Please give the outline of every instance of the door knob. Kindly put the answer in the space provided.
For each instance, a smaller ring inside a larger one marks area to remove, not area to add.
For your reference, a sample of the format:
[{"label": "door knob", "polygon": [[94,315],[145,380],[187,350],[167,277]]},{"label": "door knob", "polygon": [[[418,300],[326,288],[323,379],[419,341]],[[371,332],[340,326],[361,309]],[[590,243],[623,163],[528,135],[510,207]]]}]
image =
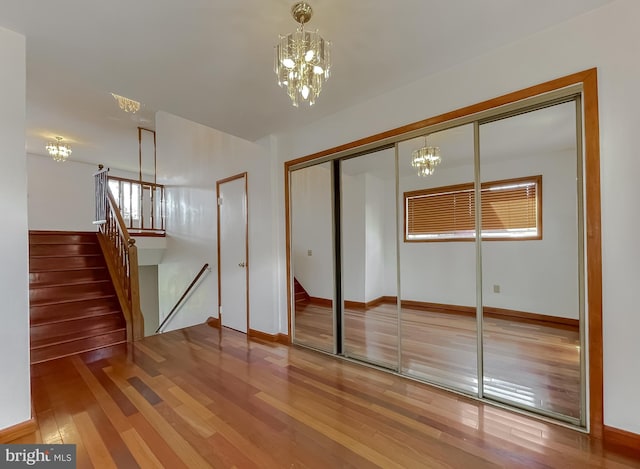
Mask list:
[{"label": "door knob", "polygon": [[240,267],[245,267],[245,263],[243,262],[242,262],[237,265]]}]

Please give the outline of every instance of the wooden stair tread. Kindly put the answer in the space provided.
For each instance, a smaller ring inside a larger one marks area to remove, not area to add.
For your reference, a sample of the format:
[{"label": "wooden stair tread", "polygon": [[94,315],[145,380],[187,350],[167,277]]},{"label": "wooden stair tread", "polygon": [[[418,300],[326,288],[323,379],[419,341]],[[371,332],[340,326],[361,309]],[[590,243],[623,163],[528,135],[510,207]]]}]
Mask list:
[{"label": "wooden stair tread", "polygon": [[56,268],[38,269],[31,269],[30,272],[35,274],[55,272],[71,272],[90,269],[95,269],[97,270],[106,268],[100,265],[96,266],[89,266],[67,267]]},{"label": "wooden stair tread", "polygon": [[106,347],[122,344],[126,344],[126,330],[119,330],[117,331],[76,341],[62,343],[36,349],[32,349],[31,354],[31,363],[34,364],[68,356],[95,350]]},{"label": "wooden stair tread", "polygon": [[72,256],[64,255],[66,256],[30,256],[29,265],[29,272],[38,272],[54,270],[67,270],[82,269],[92,267],[104,267],[105,263],[104,258],[100,255],[94,255]]},{"label": "wooden stair tread", "polygon": [[29,244],[67,244],[71,242],[74,244],[94,244],[97,237],[97,232],[51,232],[31,231],[29,234]]},{"label": "wooden stair tread", "polygon": [[74,287],[82,285],[101,285],[106,283],[109,284],[111,280],[105,279],[96,279],[94,280],[79,280],[61,281],[59,280],[55,283],[31,283],[30,290],[50,289],[54,288],[65,287]]},{"label": "wooden stair tread", "polygon": [[39,254],[31,255],[30,257],[35,259],[48,258],[64,258],[85,257],[102,257],[102,254],[98,253],[80,253],[74,254],[58,253],[53,254]]},{"label": "wooden stair tread", "polygon": [[98,279],[94,280],[84,280],[74,281],[55,283],[39,284],[31,286],[31,290],[42,289],[48,289],[52,288],[72,286],[87,285],[95,285],[110,284],[111,281],[107,279]]},{"label": "wooden stair tread", "polygon": [[73,298],[56,300],[38,301],[33,301],[32,304],[34,306],[47,306],[54,305],[71,304],[85,300],[92,299],[103,299],[114,298],[116,297],[115,293],[111,294],[89,296],[80,298]]},{"label": "wooden stair tread", "polygon": [[76,313],[71,317],[57,316],[59,317],[54,316],[47,318],[43,318],[36,320],[31,319],[30,324],[33,327],[48,325],[52,325],[71,322],[78,320],[91,319],[99,320],[103,317],[121,313],[120,308],[113,308],[109,309],[105,308],[105,310],[101,312],[90,312],[84,315],[80,313]]},{"label": "wooden stair tread", "polygon": [[[113,332],[122,331],[126,331],[126,325],[118,317],[115,320],[106,322],[105,324],[88,329],[70,330],[60,330],[49,333],[50,324],[45,324],[41,326],[32,328],[31,334],[32,338],[31,343],[31,349],[33,350],[41,348],[90,338],[104,335]],[[42,328],[42,332],[37,330]]]},{"label": "wooden stair tread", "polygon": [[98,317],[115,312],[122,312],[116,298],[113,298],[108,301],[102,299],[77,301],[77,303],[68,303],[53,305],[44,305],[31,308],[31,324],[36,325],[66,321],[77,319],[83,319],[89,317]]}]

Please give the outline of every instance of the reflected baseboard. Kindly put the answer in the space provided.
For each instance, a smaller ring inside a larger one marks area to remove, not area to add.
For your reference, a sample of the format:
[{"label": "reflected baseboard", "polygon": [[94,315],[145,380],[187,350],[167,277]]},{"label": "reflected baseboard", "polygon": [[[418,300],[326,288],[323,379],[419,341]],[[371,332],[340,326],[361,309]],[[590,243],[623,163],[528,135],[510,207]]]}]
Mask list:
[{"label": "reflected baseboard", "polygon": [[[551,327],[575,331],[579,330],[579,320],[574,319],[528,312],[485,306],[483,310],[484,317],[489,318],[502,319]],[[454,314],[474,317],[476,314],[476,310],[475,306],[467,306],[435,303],[407,300],[402,300],[401,304],[403,308],[450,314]]]},{"label": "reflected baseboard", "polygon": [[[579,320],[575,319],[494,307],[484,306],[483,311],[484,317],[507,320],[575,331],[579,330]],[[439,313],[451,314],[475,317],[476,313],[476,306],[468,306],[436,303],[410,300],[401,300],[401,306],[404,308]],[[345,310],[365,311],[383,304],[397,304],[397,296],[382,296],[368,302],[361,302],[348,300],[344,301]],[[309,297],[308,302],[315,305],[328,307],[332,307],[333,301],[329,299],[314,297]]]}]

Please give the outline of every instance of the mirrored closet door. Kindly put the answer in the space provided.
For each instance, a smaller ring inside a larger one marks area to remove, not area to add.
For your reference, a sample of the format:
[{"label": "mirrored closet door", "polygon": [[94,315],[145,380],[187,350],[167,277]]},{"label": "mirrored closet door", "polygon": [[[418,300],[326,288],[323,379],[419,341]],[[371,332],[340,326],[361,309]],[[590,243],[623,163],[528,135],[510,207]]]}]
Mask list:
[{"label": "mirrored closet door", "polygon": [[581,225],[581,182],[577,130],[576,101],[570,101],[552,106],[483,123],[479,127],[482,222],[483,374],[485,397],[579,422],[583,407],[580,327],[581,309],[582,236]]},{"label": "mirrored closet door", "polygon": [[550,98],[534,97],[526,103],[490,110],[459,121],[408,132],[377,148],[366,147],[336,154],[334,160],[290,170],[290,208],[293,342],[382,367],[420,380],[473,396],[535,413],[585,428],[587,419],[585,344],[585,249],[581,102],[579,93],[569,92]]},{"label": "mirrored closet door", "polygon": [[334,301],[336,288],[335,283],[333,230],[334,231],[332,167],[331,161],[291,172],[290,187],[291,262],[293,302],[292,313],[293,342],[333,353],[336,349],[335,338],[336,331]]},{"label": "mirrored closet door", "polygon": [[406,374],[451,388],[473,394],[478,392],[477,379],[476,271],[474,181],[474,125],[468,124],[398,143],[399,198],[398,205],[400,249],[401,337],[401,371]]},{"label": "mirrored closet door", "polygon": [[396,206],[395,150],[391,148],[340,161],[342,250],[342,289],[343,303],[342,318],[344,355],[388,368],[397,369],[398,359],[397,257],[396,252],[397,247],[395,223]]}]

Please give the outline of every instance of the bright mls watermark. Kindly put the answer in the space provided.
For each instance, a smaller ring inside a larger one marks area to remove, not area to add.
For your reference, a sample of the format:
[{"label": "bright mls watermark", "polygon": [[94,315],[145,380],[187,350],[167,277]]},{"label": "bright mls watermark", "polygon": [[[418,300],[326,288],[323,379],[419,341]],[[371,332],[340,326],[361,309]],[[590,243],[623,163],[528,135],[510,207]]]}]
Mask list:
[{"label": "bright mls watermark", "polygon": [[9,444],[5,445],[0,445],[0,469],[11,468],[52,468],[67,469],[76,468],[76,446],[72,444],[26,444],[22,445],[18,444]]}]

